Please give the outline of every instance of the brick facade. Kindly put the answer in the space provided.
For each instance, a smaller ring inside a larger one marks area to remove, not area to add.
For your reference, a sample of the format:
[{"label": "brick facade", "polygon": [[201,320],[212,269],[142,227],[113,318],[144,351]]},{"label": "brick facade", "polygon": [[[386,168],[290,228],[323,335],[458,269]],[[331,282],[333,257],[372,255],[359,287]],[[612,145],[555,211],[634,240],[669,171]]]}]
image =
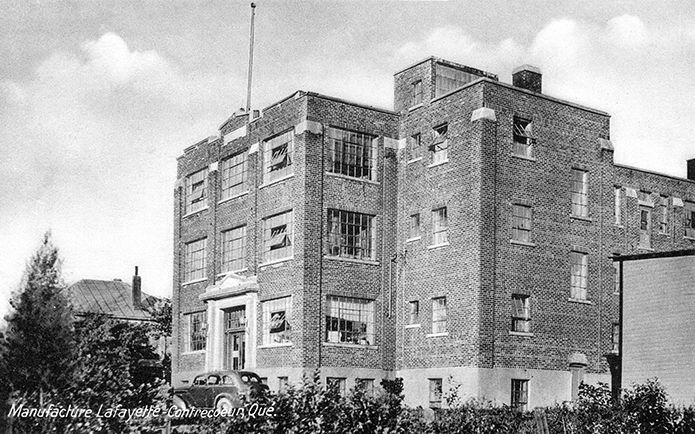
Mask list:
[{"label": "brick facade", "polygon": [[[373,108],[309,92],[299,92],[263,110],[262,115],[248,122],[246,114],[233,116],[220,128],[220,134],[188,148],[178,161],[175,216],[174,309],[174,381],[179,381],[200,370],[222,367],[217,357],[223,336],[210,323],[206,332],[209,350],[192,352],[185,348],[188,313],[203,311],[216,319],[235,297],[257,316],[245,318],[247,346],[246,368],[257,371],[275,389],[281,376],[297,382],[303,372],[320,367],[324,376],[357,379],[405,378],[407,403],[425,405],[429,378],[444,378],[444,388],[452,387],[450,380],[463,385],[463,394],[509,403],[511,378],[529,380],[529,406],[571,399],[570,364],[580,367],[586,381],[609,381],[605,354],[611,351],[611,330],[618,313],[611,256],[645,250],[644,218],[652,219],[649,249],[659,251],[693,247],[694,240],[683,237],[683,200],[695,200],[695,183],[614,164],[608,114],[541,94],[541,72],[526,66],[517,87],[498,82],[496,75],[431,57],[395,74],[395,111]],[[329,300],[348,296],[373,306],[373,343],[327,342]],[[371,217],[374,256],[364,259],[328,255],[330,210]],[[370,176],[349,176],[331,171],[329,128],[365,134],[372,139],[373,163]],[[291,209],[293,217],[292,258],[264,265],[264,222],[266,218]],[[263,302],[291,295],[291,344],[269,345],[263,341]],[[278,181],[264,183],[264,152],[266,140],[293,129],[292,174]],[[246,224],[246,266],[227,289],[223,280],[221,232]],[[240,152],[247,153],[246,193],[221,201],[221,161]],[[206,237],[206,278],[198,282],[182,282],[185,244]],[[208,167],[207,208],[184,216],[186,176]],[[528,331],[512,331],[513,295],[527,299],[530,312]],[[527,241],[513,240],[514,206],[529,210]],[[446,305],[443,329],[433,326],[433,314],[441,322],[442,311],[433,312],[434,298]],[[521,156],[514,135],[526,134],[532,144]],[[669,226],[662,231],[661,196],[667,197]],[[615,220],[615,187],[621,192],[621,224]],[[515,118],[533,125],[524,134],[514,131]],[[419,322],[411,324],[411,302],[419,302]],[[410,224],[419,213],[419,235],[414,237]],[[572,257],[585,260],[586,267],[572,265]],[[584,174],[586,183],[572,182],[577,173]],[[571,298],[573,284],[582,296]],[[572,216],[573,206],[586,211]]]}]

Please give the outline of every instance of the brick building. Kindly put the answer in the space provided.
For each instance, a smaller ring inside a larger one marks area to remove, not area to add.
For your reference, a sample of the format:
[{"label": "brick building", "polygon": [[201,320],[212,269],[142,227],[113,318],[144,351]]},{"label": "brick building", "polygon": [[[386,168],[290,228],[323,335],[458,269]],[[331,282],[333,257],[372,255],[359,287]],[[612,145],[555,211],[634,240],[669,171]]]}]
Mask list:
[{"label": "brick building", "polygon": [[302,373],[320,366],[323,379],[335,387],[350,388],[358,381],[369,389],[385,378],[404,377],[406,404],[438,407],[448,389],[459,384],[459,395],[482,397],[524,408],[572,399],[580,381],[611,381],[606,355],[611,353],[618,315],[612,255],[692,248],[695,205],[695,182],[614,164],[608,114],[542,94],[542,73],[531,65],[515,69],[512,85],[499,82],[496,75],[433,57],[395,73],[395,110],[384,110],[302,90],[256,113],[236,113],[221,126],[218,134],[187,148],[178,160],[178,178],[175,191],[174,334],[173,376],[175,384],[205,369],[242,368],[256,370],[275,390],[300,379]]}]

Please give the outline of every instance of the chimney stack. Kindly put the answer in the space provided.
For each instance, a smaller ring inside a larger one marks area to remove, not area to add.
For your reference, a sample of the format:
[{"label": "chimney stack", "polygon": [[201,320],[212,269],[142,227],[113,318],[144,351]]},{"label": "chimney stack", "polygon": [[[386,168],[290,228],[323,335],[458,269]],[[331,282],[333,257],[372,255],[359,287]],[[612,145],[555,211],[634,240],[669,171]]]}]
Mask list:
[{"label": "chimney stack", "polygon": [[141,287],[141,278],[138,274],[138,266],[135,266],[135,273],[133,277],[132,284],[132,293],[133,309],[142,309],[142,305],[141,300],[142,296]]},{"label": "chimney stack", "polygon": [[542,75],[539,68],[529,65],[523,65],[516,68],[512,71],[513,86],[529,90],[534,92],[541,93],[542,91]]},{"label": "chimney stack", "polygon": [[687,160],[687,179],[695,181],[695,158]]}]

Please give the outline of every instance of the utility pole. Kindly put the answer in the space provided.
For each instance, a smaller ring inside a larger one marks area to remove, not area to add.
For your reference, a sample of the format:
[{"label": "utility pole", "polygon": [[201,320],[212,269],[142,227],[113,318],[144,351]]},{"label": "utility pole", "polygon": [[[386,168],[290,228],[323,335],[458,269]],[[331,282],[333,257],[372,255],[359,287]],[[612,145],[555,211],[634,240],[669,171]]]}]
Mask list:
[{"label": "utility pole", "polygon": [[250,36],[249,59],[248,73],[247,84],[248,85],[247,92],[247,98],[246,111],[248,116],[248,120],[250,123],[252,117],[251,106],[252,75],[253,65],[254,34],[254,28],[255,12],[256,4],[251,2],[251,17]]}]

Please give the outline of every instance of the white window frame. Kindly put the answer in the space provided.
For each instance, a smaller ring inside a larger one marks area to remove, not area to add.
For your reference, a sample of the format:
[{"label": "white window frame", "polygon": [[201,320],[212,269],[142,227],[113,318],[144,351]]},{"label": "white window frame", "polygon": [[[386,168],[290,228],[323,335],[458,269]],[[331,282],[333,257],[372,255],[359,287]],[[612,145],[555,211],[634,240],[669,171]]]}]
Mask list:
[{"label": "white window frame", "polygon": [[185,178],[185,204],[184,215],[190,214],[205,208],[207,207],[208,185],[208,168],[204,168],[189,175]]},{"label": "white window frame", "polygon": [[419,300],[414,300],[409,302],[409,320],[408,324],[413,325],[420,324],[420,315]]},{"label": "white window frame", "polygon": [[327,171],[352,178],[372,181],[376,181],[377,175],[377,159],[378,151],[376,145],[376,137],[370,134],[342,129],[333,127],[328,127],[326,132],[329,145],[328,152],[330,160],[327,165]]},{"label": "white window frame", "polygon": [[263,169],[264,183],[268,184],[287,177],[293,174],[294,144],[294,128],[287,131],[265,141],[263,145],[264,153],[264,162]]},{"label": "white window frame", "polygon": [[247,229],[246,224],[221,232],[222,252],[222,273],[238,271],[246,269],[246,259]]},{"label": "white window frame", "polygon": [[263,345],[284,345],[292,343],[291,335],[292,327],[292,297],[288,296],[262,302],[262,319]]},{"label": "white window frame", "polygon": [[418,80],[414,82],[413,82],[412,86],[413,94],[412,93],[413,100],[411,106],[412,107],[419,105],[423,103],[423,93],[422,80]]},{"label": "white window frame", "polygon": [[220,166],[221,182],[221,200],[226,199],[240,195],[248,190],[246,185],[247,177],[247,163],[246,152],[242,152],[222,159]]},{"label": "white window frame", "polygon": [[327,255],[331,256],[365,260],[374,260],[376,256],[376,239],[375,216],[349,211],[334,209],[331,208],[326,211],[328,216],[327,223]]},{"label": "white window frame", "polygon": [[293,256],[293,232],[294,228],[293,215],[293,211],[291,210],[266,217],[263,221],[263,252],[264,264],[294,257]]},{"label": "white window frame", "polygon": [[185,243],[184,250],[183,270],[184,268],[183,279],[184,283],[194,281],[205,279],[207,276],[207,238],[202,238],[197,240]]},{"label": "white window frame", "polygon": [[445,296],[432,298],[432,334],[442,334],[447,333],[447,301]]},{"label": "white window frame", "polygon": [[533,214],[531,206],[520,204],[512,204],[512,240],[524,243],[532,243],[532,226]]},{"label": "white window frame", "polygon": [[589,181],[589,172],[585,170],[573,168],[571,171],[571,215],[577,217],[588,218],[589,214],[588,185]]},{"label": "white window frame", "polygon": [[432,210],[432,246],[440,245],[448,243],[448,216],[447,207],[440,207]]},{"label": "white window frame", "polygon": [[[325,341],[329,343],[333,343],[363,345],[375,345],[375,305],[374,300],[362,299],[358,298],[331,295],[327,296],[326,323],[326,334]],[[356,325],[359,330],[353,330]]]},{"label": "white window frame", "polygon": [[570,298],[574,300],[587,300],[588,290],[588,253],[576,251],[571,251],[570,253],[571,273]]},{"label": "white window frame", "polygon": [[184,336],[184,344],[185,352],[206,351],[207,327],[207,311],[201,311],[185,314],[184,316],[186,327],[186,332]]},{"label": "white window frame", "polygon": [[512,294],[511,299],[511,331],[518,333],[531,333],[531,319],[530,296],[525,294]]}]

